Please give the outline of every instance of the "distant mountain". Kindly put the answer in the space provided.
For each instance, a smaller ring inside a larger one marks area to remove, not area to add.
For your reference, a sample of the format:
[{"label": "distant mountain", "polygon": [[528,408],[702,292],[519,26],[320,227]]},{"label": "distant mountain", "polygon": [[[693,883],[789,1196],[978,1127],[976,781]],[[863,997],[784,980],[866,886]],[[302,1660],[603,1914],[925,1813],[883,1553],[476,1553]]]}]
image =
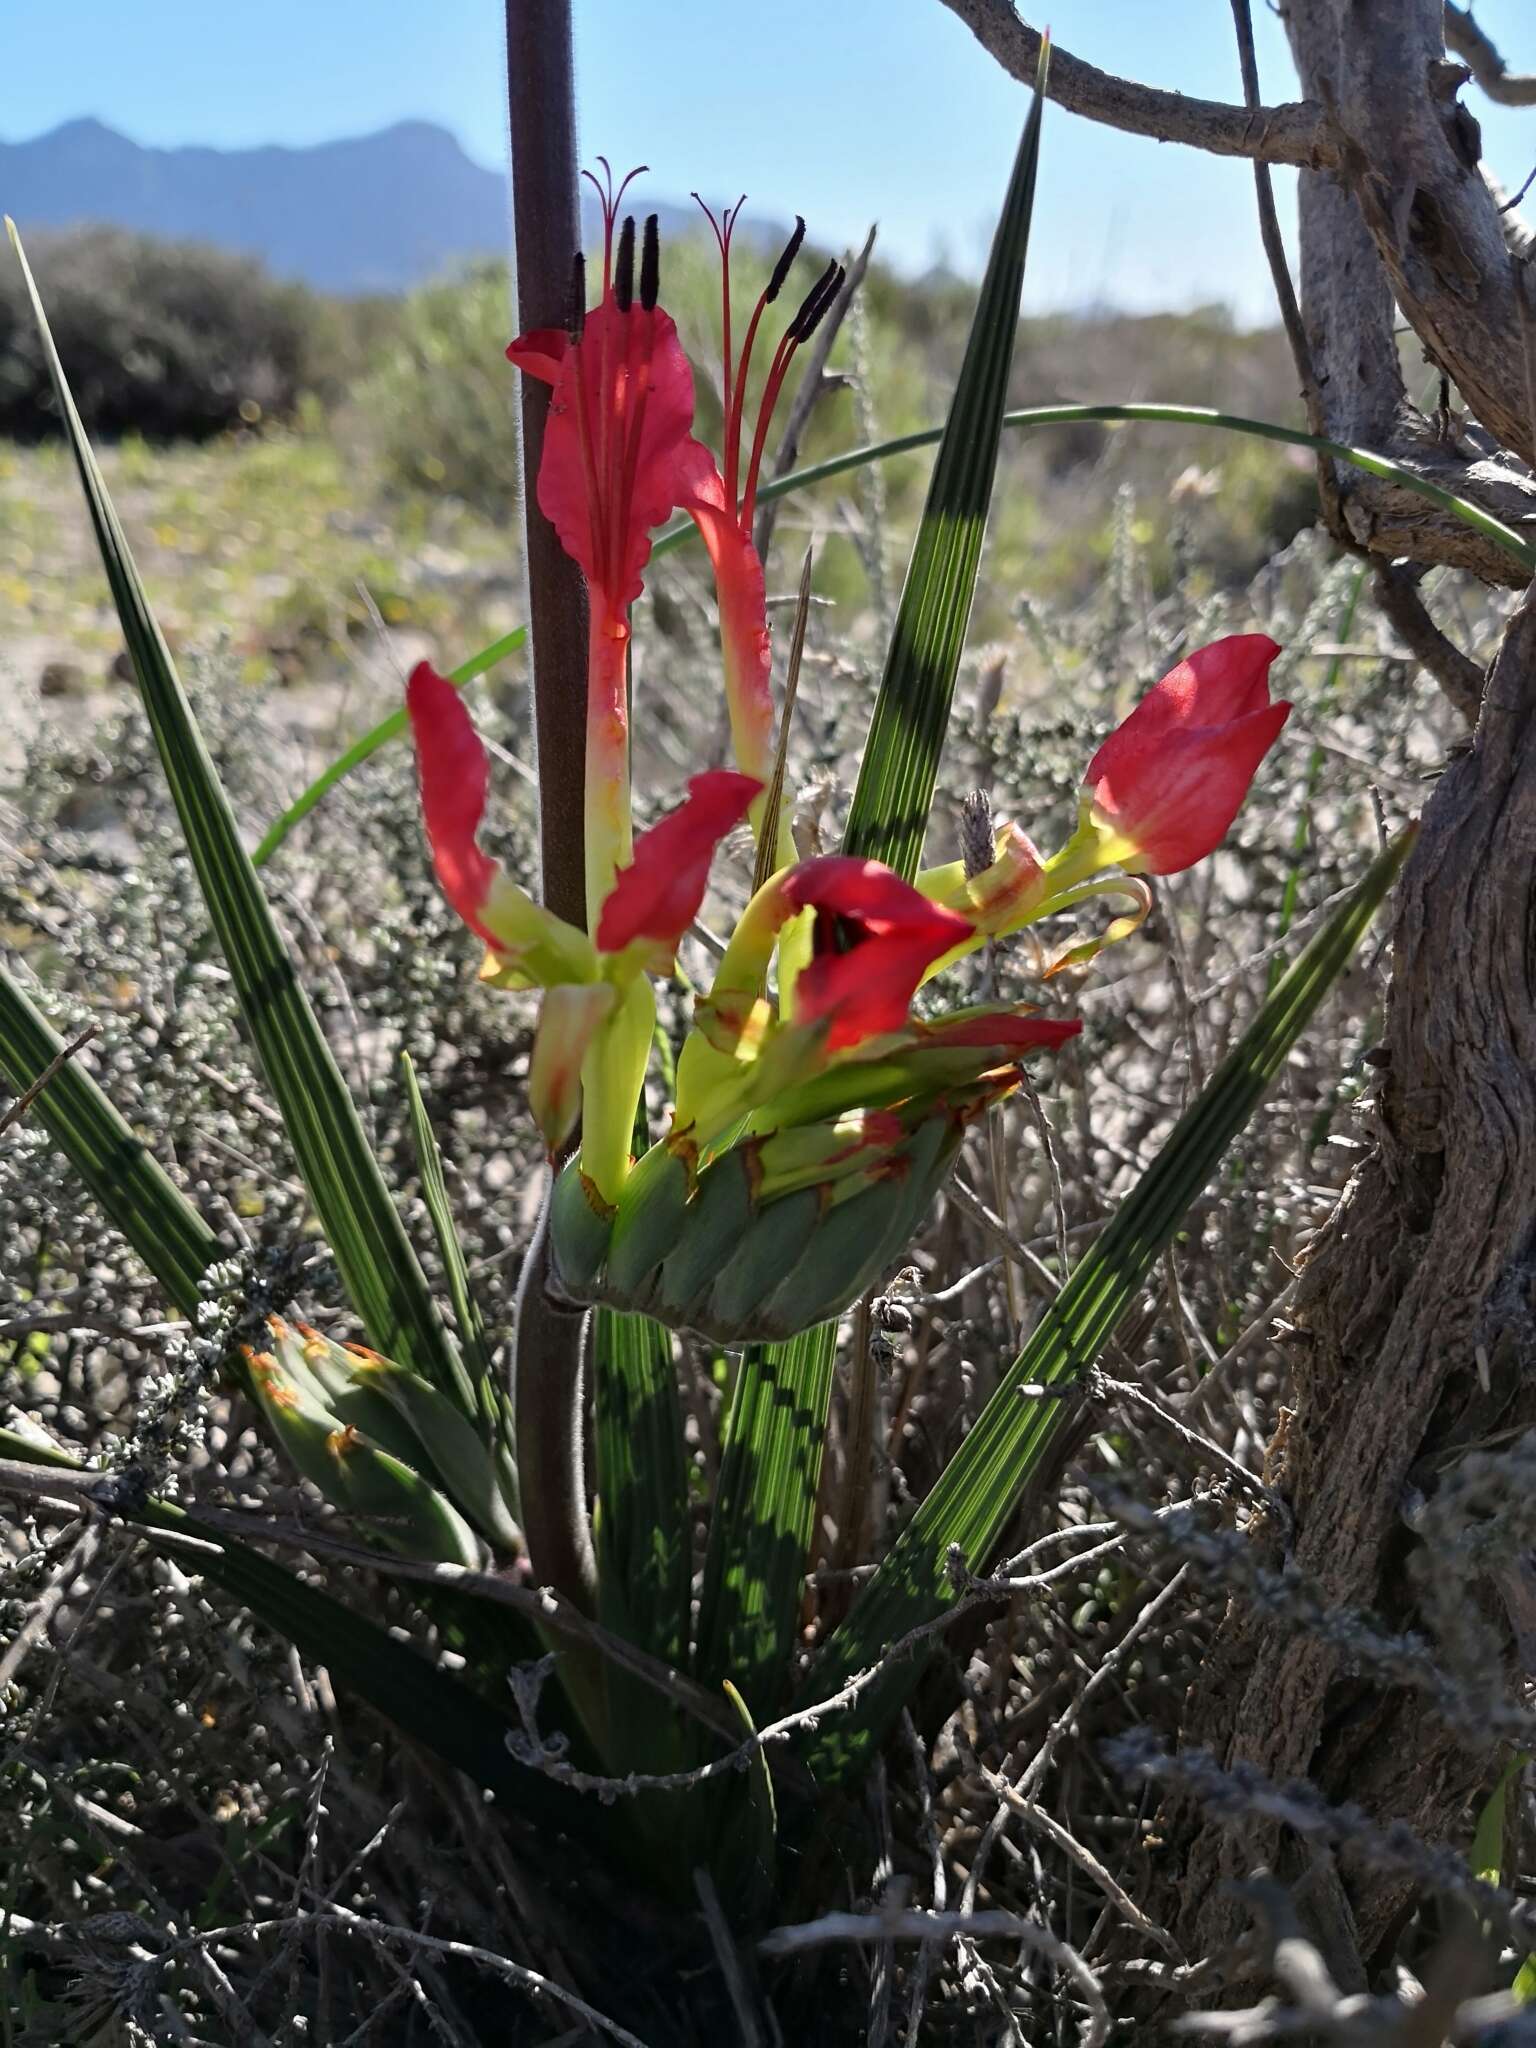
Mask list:
[{"label": "distant mountain", "polygon": [[[303,148],[267,147],[230,152],[206,147],[144,148],[96,120],[85,117],[28,141],[0,144],[0,211],[12,213],[23,231],[104,222],[166,237],[200,240],[259,256],[279,276],[303,280],[320,289],[347,294],[403,291],[474,257],[505,254],[510,238],[508,189],[504,177],[471,160],[450,132],[427,122],[405,121],[368,136]],[[658,204],[663,234],[697,224],[697,211],[690,206]],[[783,231],[768,221],[743,221],[743,230],[758,242],[777,240]]]}]

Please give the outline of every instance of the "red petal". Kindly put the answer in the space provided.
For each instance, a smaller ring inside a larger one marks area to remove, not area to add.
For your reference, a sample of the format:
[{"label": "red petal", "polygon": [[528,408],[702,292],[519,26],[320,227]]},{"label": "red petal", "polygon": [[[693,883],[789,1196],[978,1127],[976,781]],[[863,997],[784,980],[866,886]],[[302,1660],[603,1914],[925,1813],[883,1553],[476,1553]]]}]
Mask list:
[{"label": "red petal", "polygon": [[1168,735],[1147,754],[1126,754],[1101,777],[1093,791],[1094,811],[1136,846],[1136,867],[1153,874],[1173,874],[1189,868],[1215,850],[1229,830],[1263,758],[1278,737],[1292,706],[1283,700],[1251,712],[1228,724]]},{"label": "red petal", "polygon": [[706,889],[711,861],[719,841],[742,821],[763,785],[755,778],[722,769],[692,777],[685,802],[636,839],[631,863],[619,872],[601,910],[596,939],[600,951],[616,952],[636,941],[650,941],[668,961],[697,914]]},{"label": "red petal", "polygon": [[1219,727],[1269,705],[1268,670],[1281,648],[1266,635],[1232,635],[1193,651],[1150,690],[1096,752],[1083,779],[1090,785],[1106,775],[1126,776],[1149,767],[1153,772],[1160,747],[1173,734],[1195,728]]},{"label": "red petal", "polygon": [[[650,553],[650,532],[665,521],[686,491],[685,471],[693,419],[693,376],[670,316],[659,308],[649,313],[636,304],[624,313],[611,298],[587,313],[580,347],[567,347],[555,387],[537,486],[539,507],[555,526],[565,551],[578,561],[590,582],[603,588],[611,605],[623,607],[641,595],[642,573]],[[604,464],[601,457],[605,418],[614,434],[625,426],[644,389],[644,412],[615,560],[610,565],[602,555],[607,521],[618,519],[625,462]],[[589,447],[583,452],[577,381],[580,377]]]},{"label": "red petal", "polygon": [[569,335],[562,329],[533,329],[515,339],[506,350],[507,357],[519,369],[551,385],[556,383],[569,346]]},{"label": "red petal", "polygon": [[933,940],[935,956],[972,936],[972,921],[933,902],[882,863],[843,855],[828,855],[800,862],[783,876],[785,899],[797,910],[815,906],[844,918],[874,937],[892,934],[923,935]]},{"label": "red petal", "polygon": [[842,1050],[868,1037],[900,1030],[905,1024],[913,995],[933,962],[974,935],[972,921],[932,902],[882,863],[843,856],[827,856],[798,864],[782,878],[785,900],[796,909],[813,907],[840,919],[852,941],[847,950],[820,953],[802,970],[794,985],[795,1021],[807,1024],[830,1018],[828,1051]]},{"label": "red petal", "polygon": [[690,485],[681,507],[694,518],[709,554],[716,579],[733,741],[738,761],[750,772],[769,775],[773,751],[774,713],[771,683],[772,651],[767,618],[764,568],[748,531],[744,532],[726,503],[724,485],[707,450],[694,441],[683,466]]},{"label": "red petal", "polygon": [[407,687],[407,704],[416,749],[422,809],[437,878],[454,911],[489,945],[497,943],[479,917],[499,870],[497,864],[478,847],[477,835],[486,805],[489,775],[487,754],[458,690],[423,660],[412,670]]},{"label": "red petal", "polygon": [[1096,815],[1135,848],[1134,866],[1150,873],[1174,873],[1189,867],[1213,851],[1229,829],[1261,761],[1285,722],[1290,705],[1269,702],[1268,671],[1280,648],[1265,635],[1232,636],[1193,652],[1153,688],[1095,754],[1085,779]]},{"label": "red petal", "polygon": [[907,1022],[912,999],[932,961],[949,948],[949,943],[939,947],[905,936],[871,941],[846,953],[822,955],[803,968],[794,985],[795,1022],[814,1023],[830,1017],[831,1027],[826,1043],[829,1053],[845,1049],[868,1038],[901,1031]]},{"label": "red petal", "polygon": [[995,1048],[1002,1050],[1026,1050],[1032,1048],[1058,1046],[1081,1032],[1080,1018],[1053,1018],[1015,1012],[999,1012],[987,1015],[966,1017],[920,1026],[920,1043],[924,1046]]}]

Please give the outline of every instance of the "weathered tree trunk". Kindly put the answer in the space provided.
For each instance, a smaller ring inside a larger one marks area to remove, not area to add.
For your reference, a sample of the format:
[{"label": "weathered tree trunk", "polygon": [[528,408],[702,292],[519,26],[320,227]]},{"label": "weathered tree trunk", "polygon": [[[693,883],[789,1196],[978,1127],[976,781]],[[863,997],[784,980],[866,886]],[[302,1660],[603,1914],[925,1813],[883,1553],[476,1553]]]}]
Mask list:
[{"label": "weathered tree trunk", "polygon": [[[1295,1313],[1294,1403],[1271,1450],[1270,1471],[1293,1527],[1257,1526],[1253,1542],[1304,1572],[1337,1613],[1364,1609],[1396,1625],[1417,1621],[1413,1568],[1425,1555],[1406,1518],[1410,1503],[1443,1488],[1469,1450],[1536,1424],[1536,598],[1516,610],[1485,690],[1472,664],[1437,632],[1403,563],[1451,563],[1515,588],[1529,573],[1507,550],[1391,482],[1336,467],[1328,513],[1339,538],[1382,561],[1381,603],[1476,729],[1472,746],[1434,787],[1400,892],[1375,1146],[1309,1253]],[[1433,0],[1279,0],[1305,98],[1291,106],[1238,108],[1178,100],[1068,59],[1053,64],[1052,95],[1110,126],[1300,169],[1301,294],[1310,384],[1329,436],[1385,452],[1520,527],[1536,514],[1536,326],[1528,268],[1534,239],[1481,170],[1478,126],[1456,97],[1469,74],[1446,57],[1446,32],[1505,97],[1536,95],[1536,81],[1512,80],[1464,10]],[[1468,1839],[1471,1800],[1491,1784],[1496,1758],[1437,1716],[1424,1691],[1350,1674],[1342,1651],[1235,1596],[1187,1701],[1179,1740],[1410,1827],[1429,1845]],[[1228,1886],[1265,1862],[1294,1883],[1297,1907],[1346,1990],[1364,1984],[1413,1898],[1410,1884],[1351,1862],[1309,1859],[1274,1828],[1215,1819],[1192,1797],[1176,1798],[1163,1813],[1155,1905],[1192,1958],[1231,1953],[1251,1914]],[[1011,73],[1028,80],[1040,41],[1008,0],[944,0]],[[1469,1590],[1497,1643],[1481,1676],[1490,1693],[1517,1675],[1503,1584]],[[1403,379],[1397,329],[1406,320],[1450,401],[1431,418]]]},{"label": "weathered tree trunk", "polygon": [[[1275,1485],[1295,1516],[1292,1560],[1341,1608],[1367,1608],[1399,1624],[1412,1617],[1408,1489],[1431,1491],[1461,1453],[1536,1418],[1536,1255],[1536,598],[1529,594],[1507,629],[1470,752],[1452,763],[1433,794],[1401,886],[1376,1150],[1356,1174],[1307,1259],[1296,1311],[1295,1404],[1275,1448]],[[1236,1600],[1189,1703],[1183,1739],[1282,1779],[1307,1777],[1325,1797],[1410,1823],[1430,1843],[1465,1836],[1469,1801],[1491,1782],[1491,1756],[1446,1727],[1419,1692],[1350,1679],[1336,1650]],[[1176,1844],[1162,1881],[1177,1931],[1191,1955],[1225,1949],[1249,1915],[1223,1887],[1275,1851],[1274,1839],[1235,1831],[1188,1806],[1170,1817]],[[1299,1902],[1342,1985],[1358,1987],[1410,1898],[1409,1884],[1351,1870],[1347,1853],[1338,1871],[1299,1889]]]},{"label": "weathered tree trunk", "polygon": [[[1368,1609],[1398,1624],[1414,1619],[1405,1506],[1410,1486],[1428,1492],[1470,1445],[1536,1417],[1536,1400],[1521,1382],[1536,1357],[1536,954],[1532,954],[1536,841],[1536,614],[1529,594],[1511,622],[1485,694],[1471,751],[1451,764],[1426,805],[1421,838],[1401,883],[1376,1145],[1308,1256],[1296,1312],[1294,1405],[1271,1452],[1277,1487],[1295,1515],[1291,1560],[1340,1608]],[[1303,82],[1341,133],[1340,172],[1302,171],[1303,303],[1331,432],[1379,446],[1422,427],[1403,390],[1391,328],[1395,298],[1485,422],[1524,453],[1531,438],[1519,354],[1508,353],[1524,279],[1513,269],[1447,72],[1436,0],[1288,0],[1286,19]],[[1349,1678],[1337,1650],[1235,1600],[1189,1701],[1181,1739],[1281,1779],[1307,1777],[1322,1794],[1441,1842],[1466,1832],[1468,1804],[1490,1777],[1490,1756],[1444,1725],[1420,1693]],[[1272,1833],[1234,1830],[1187,1802],[1170,1810],[1163,1901],[1191,1955],[1230,1947],[1250,1916],[1226,1886],[1267,1857],[1286,1857]],[[1352,1869],[1347,1853],[1336,1870],[1312,1864],[1297,1899],[1343,1986],[1361,1986],[1412,1895],[1409,1884]],[[1411,529],[1391,530],[1397,502],[1342,481],[1346,521],[1362,544],[1412,550]]]}]

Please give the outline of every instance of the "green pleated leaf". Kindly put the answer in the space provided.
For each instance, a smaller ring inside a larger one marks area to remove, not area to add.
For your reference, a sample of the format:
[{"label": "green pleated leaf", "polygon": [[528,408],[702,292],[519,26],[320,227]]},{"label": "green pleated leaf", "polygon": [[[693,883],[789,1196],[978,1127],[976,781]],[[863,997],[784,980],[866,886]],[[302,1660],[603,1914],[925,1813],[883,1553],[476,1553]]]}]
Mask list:
[{"label": "green pleated leaf", "polygon": [[595,1384],[599,1616],[602,1623],[654,1655],[680,1667],[686,1658],[691,1571],[688,1478],[683,1416],[670,1333],[653,1319],[603,1308],[595,1314],[592,1357]]},{"label": "green pleated leaf", "polygon": [[[856,1674],[874,1667],[895,1640],[944,1612],[957,1598],[946,1564],[953,1546],[971,1570],[983,1570],[1033,1473],[1073,1408],[1070,1400],[1025,1399],[1020,1387],[1071,1382],[1086,1373],[1137,1296],[1186,1212],[1214,1173],[1230,1140],[1245,1126],[1324,995],[1349,960],[1412,843],[1412,829],[1379,856],[1357,889],[1297,959],[1170,1135],[1153,1163],[1076,1269],[936,1483],[817,1659],[804,1689],[804,1703],[830,1696]],[[921,1674],[922,1658],[899,1660],[846,1711],[831,1714],[806,1744],[808,1760],[819,1779],[839,1778],[862,1768]]]},{"label": "green pleated leaf", "polygon": [[[372,1621],[267,1558],[262,1552],[167,1501],[153,1498],[118,1509],[151,1544],[176,1558],[182,1568],[205,1578],[315,1662],[323,1663],[334,1680],[368,1703],[428,1751],[506,1803],[512,1812],[545,1827],[605,1841],[611,1832],[597,1804],[515,1761],[505,1746],[512,1719],[476,1691],[435,1666]],[[18,1432],[0,1429],[0,1456],[79,1471],[77,1461]]]},{"label": "green pleated leaf", "polygon": [[[590,1357],[593,1382],[596,1495],[594,1533],[597,1562],[597,1619],[604,1626],[677,1669],[686,1669],[692,1571],[691,1518],[684,1422],[670,1332],[649,1317],[602,1309],[593,1317]],[[673,1772],[693,1762],[688,1727],[663,1695],[612,1663],[602,1670],[604,1765],[612,1774]],[[685,1871],[697,1860],[701,1805],[684,1793],[647,1793],[631,1803],[633,1823]]]},{"label": "green pleated leaf", "polygon": [[1014,350],[1040,147],[1044,62],[1023,134],[916,538],[848,820],[846,844],[910,877],[919,865],[986,530]]},{"label": "green pleated leaf", "polygon": [[421,1269],[364,1134],[354,1103],[297,976],[155,619],[74,404],[19,237],[9,223],[125,641],[207,907],[237,991],[243,1015],[280,1110],[299,1166],[351,1300],[375,1347],[443,1387],[473,1412],[469,1380],[439,1320]]},{"label": "green pleated leaf", "polygon": [[697,1655],[698,1677],[708,1686],[731,1680],[759,1724],[773,1719],[784,1691],[803,1598],[806,1560],[813,1533],[823,1448],[836,1354],[837,1325],[829,1322],[783,1343],[749,1347],[740,1363],[729,1414],[707,1552]]},{"label": "green pleated leaf", "polygon": [[[41,1120],[115,1228],[121,1232],[182,1314],[191,1317],[198,1301],[201,1276],[223,1254],[216,1236],[77,1059],[59,1069],[28,1112]],[[0,964],[0,1072],[18,1095],[35,1084],[64,1049],[62,1041]]]}]

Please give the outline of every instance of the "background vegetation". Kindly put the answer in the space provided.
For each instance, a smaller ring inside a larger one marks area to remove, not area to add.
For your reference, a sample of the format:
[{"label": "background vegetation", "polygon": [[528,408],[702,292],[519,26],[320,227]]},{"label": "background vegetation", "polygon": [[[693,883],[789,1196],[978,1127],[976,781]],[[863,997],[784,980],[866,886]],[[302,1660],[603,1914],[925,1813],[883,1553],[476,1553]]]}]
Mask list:
[{"label": "background vegetation", "polygon": [[[966,1157],[956,1184],[872,1318],[880,1375],[872,1486],[846,1457],[853,1425],[839,1394],[804,1622],[808,1647],[842,1614],[851,1571],[884,1549],[970,1425],[1077,1247],[1100,1225],[1378,834],[1413,811],[1459,728],[1360,592],[1361,574],[1312,531],[1312,473],[1279,451],[1175,430],[1068,429],[1009,439],[931,853],[958,851],[960,799],[974,787],[1048,841],[1069,816],[1083,761],[1129,697],[1195,641],[1260,627],[1287,645],[1277,681],[1299,706],[1226,852],[1160,889],[1157,919],[1100,972],[1052,992],[1086,1017],[1084,1036]],[[493,1816],[178,1568],[121,1544],[103,1575],[55,1533],[21,1523],[7,1533],[0,1969],[17,1987],[5,2041],[543,2041],[569,2021],[510,2016],[506,1978],[535,1969],[559,1990],[589,1917],[581,1888],[544,1863],[534,1910]],[[1108,1911],[1102,1873],[1134,1889],[1157,1856],[1154,1794],[1108,1767],[1106,1738],[1169,1726],[1236,1569],[1195,1521],[1152,1518],[1253,1484],[1282,1394],[1288,1264],[1331,1210],[1357,1148],[1385,977],[1368,947],[1197,1211],[1120,1345],[1153,1410],[1105,1390],[1089,1447],[1032,1528],[1062,1572],[949,1639],[966,1710],[909,1741],[874,1779],[869,1822],[881,1855],[840,1874],[848,1904],[994,1905],[1055,1927],[1112,1987],[1172,1960]],[[181,639],[217,762],[255,838],[305,772],[398,690],[396,666],[423,642],[455,660],[518,617],[506,514],[511,462],[504,278],[491,271],[390,307],[287,302],[305,371],[269,404],[234,376],[235,418],[196,442],[160,442],[153,412],[119,419],[107,467],[161,615]],[[0,447],[0,654],[19,709],[0,737],[0,934],[60,1028],[97,1027],[89,1058],[145,1140],[241,1244],[254,1282],[341,1331],[343,1301],[219,969],[141,715],[109,698],[118,642],[59,447]],[[412,1053],[448,1160],[453,1204],[492,1330],[505,1331],[540,1184],[523,1105],[528,1013],[484,988],[424,861],[408,754],[394,748],[338,789],[277,856],[267,878],[393,1183],[415,1188],[397,1053]],[[121,1246],[104,1235],[38,1128],[24,1121],[0,1136],[0,1396],[119,1475],[149,1473],[235,1515],[254,1501],[318,1544],[326,1527]],[[785,504],[768,585],[787,591],[807,538],[817,542],[816,592],[795,734],[801,813],[834,844],[926,465],[914,456]],[[1173,397],[1293,419],[1283,344],[1199,315],[1024,323],[1018,400]],[[922,1951],[877,1945],[839,1957],[837,1994],[871,2015],[871,2039],[1075,2040],[1078,1989],[1000,1936],[961,1942],[930,1975]],[[904,286],[878,273],[840,343],[806,455],[931,421],[941,411],[971,307],[959,285]],[[653,575],[637,691],[637,781],[661,794],[720,750],[708,578],[684,550]],[[528,710],[515,670],[482,699],[499,754],[499,849],[516,870],[531,865]],[[694,1343],[682,1355],[695,1472],[714,1471],[731,1364]],[[701,364],[714,320],[704,253],[669,257],[669,295]],[[1502,602],[1444,575],[1429,590],[1473,655],[1492,645]],[[423,1634],[407,1589],[330,1561],[327,1580]],[[624,1957],[636,2033],[666,2026],[648,1956]],[[1021,996],[1031,962],[1012,950],[977,967]],[[202,328],[209,393],[242,357]],[[738,899],[751,865],[740,847],[721,862],[721,893]],[[1052,1820],[1092,1851],[1098,1875],[1062,1851]],[[1005,1789],[1028,1767],[1033,1820]],[[1437,1927],[1410,1927],[1404,1953],[1427,1952]]]}]

